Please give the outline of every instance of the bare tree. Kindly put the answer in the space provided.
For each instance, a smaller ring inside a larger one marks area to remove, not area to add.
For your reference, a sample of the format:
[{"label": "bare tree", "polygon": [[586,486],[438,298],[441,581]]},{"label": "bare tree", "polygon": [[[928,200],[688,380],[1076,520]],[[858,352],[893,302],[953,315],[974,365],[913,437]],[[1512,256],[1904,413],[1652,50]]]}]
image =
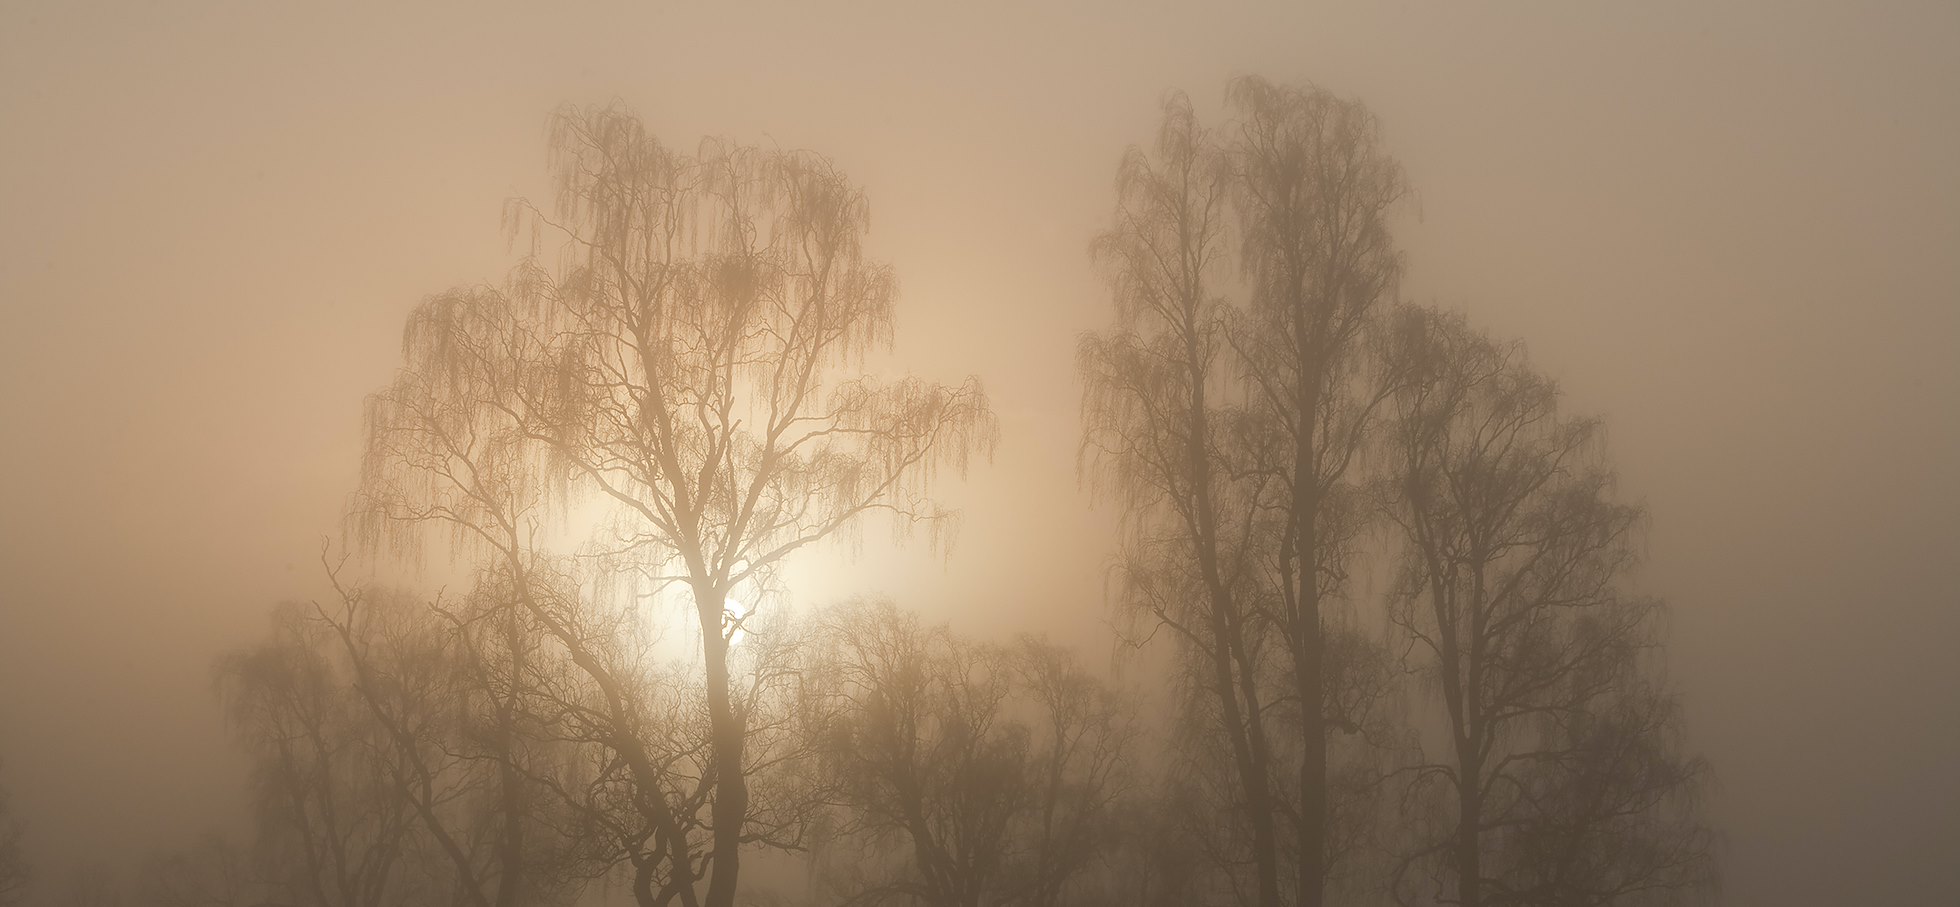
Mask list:
[{"label": "bare tree", "polygon": [[[548,471],[501,400],[483,390],[513,381],[511,364],[494,356],[459,357],[450,361],[403,368],[392,387],[370,399],[367,460],[357,506],[358,528],[372,541],[391,539],[412,550],[424,537],[415,531],[427,523],[449,529],[452,551],[477,555],[478,590],[496,601],[483,610],[522,646],[545,645],[548,650],[506,681],[524,686],[528,712],[582,754],[583,770],[559,779],[534,775],[577,815],[574,833],[601,864],[628,867],[634,898],[644,907],[679,901],[693,907],[702,860],[700,812],[712,781],[701,752],[708,732],[693,720],[696,686],[661,669],[654,647],[660,629],[648,625],[638,607],[612,607],[582,590],[572,560],[545,550],[534,540],[553,526],[547,514]],[[439,329],[411,322],[409,344],[472,343],[503,350],[523,342],[505,296],[485,291],[450,300]],[[420,312],[433,318],[440,299]]]},{"label": "bare tree", "polygon": [[[1366,512],[1350,478],[1385,382],[1356,381],[1366,364],[1364,336],[1379,306],[1392,295],[1402,266],[1386,221],[1392,208],[1407,193],[1400,168],[1382,149],[1378,122],[1365,106],[1318,88],[1291,88],[1249,76],[1233,82],[1228,95],[1238,119],[1229,152],[1241,229],[1242,265],[1251,285],[1250,316],[1235,337],[1244,353],[1256,408],[1279,430],[1275,481],[1283,537],[1267,563],[1276,573],[1275,627],[1287,653],[1298,724],[1295,830],[1297,904],[1320,907],[1331,868],[1329,741],[1341,728],[1353,729],[1359,719],[1342,707],[1368,703],[1372,691],[1336,671],[1330,657],[1331,605],[1344,597]],[[1365,640],[1351,635],[1341,644],[1359,647]]]},{"label": "bare tree", "polygon": [[[583,756],[584,770],[560,779],[534,775],[578,816],[574,831],[600,863],[629,868],[633,895],[643,907],[672,903],[697,904],[695,886],[703,860],[700,816],[712,778],[700,756],[707,733],[693,721],[692,685],[661,670],[654,645],[660,629],[646,625],[638,607],[612,607],[582,590],[573,560],[546,550],[535,540],[554,526],[549,518],[550,472],[499,393],[517,379],[522,363],[508,357],[526,342],[523,323],[504,294],[482,290],[432,299],[411,321],[406,344],[430,357],[447,348],[446,360],[412,358],[391,387],[369,399],[367,455],[354,515],[358,532],[370,541],[394,540],[403,554],[419,550],[425,525],[447,528],[452,554],[473,555],[479,593],[494,600],[479,610],[509,638],[499,640],[515,668],[498,699],[525,698],[527,711]],[[528,661],[517,653],[534,645],[548,650]],[[479,671],[496,671],[485,657],[474,664]],[[472,616],[460,625],[481,627]]]},{"label": "bare tree", "polygon": [[1028,638],[1008,650],[967,642],[887,605],[851,608],[831,616],[827,627],[829,694],[834,702],[824,761],[843,811],[835,842],[848,865],[841,867],[843,897],[855,903],[915,903],[960,907],[994,904],[1052,905],[1083,902],[1090,896],[1088,870],[1108,852],[1133,724],[1123,699],[1083,670],[1065,650]]},{"label": "bare tree", "polygon": [[[944,907],[970,907],[998,889],[1012,845],[1009,825],[1029,794],[1022,772],[1029,744],[1025,728],[1008,726],[1003,714],[1010,691],[1008,673],[999,653],[958,643],[944,627],[926,627],[917,618],[887,605],[838,614],[828,634],[836,649],[833,685],[840,702],[826,749],[828,766],[847,812],[840,836],[873,845],[897,844],[904,853],[890,877],[867,877],[863,867],[854,867],[849,898],[870,904],[899,899]],[[876,858],[876,851],[868,849],[856,859]]]},{"label": "bare tree", "polygon": [[344,663],[337,661],[325,627],[310,619],[301,606],[288,605],[275,612],[272,638],[260,645],[224,656],[219,663],[219,680],[234,733],[255,759],[253,773],[261,853],[276,875],[270,881],[297,904],[342,907],[379,907],[408,902],[420,894],[406,866],[418,855],[411,806],[399,793],[394,745],[353,695]]},{"label": "bare tree", "polygon": [[[887,383],[849,371],[890,341],[896,289],[891,270],[860,254],[868,211],[862,193],[822,156],[706,141],[695,156],[674,152],[618,110],[565,110],[553,122],[560,197],[551,212],[518,201],[507,219],[513,235],[528,234],[531,254],[504,286],[445,294],[427,301],[410,320],[403,377],[370,408],[370,452],[363,512],[383,522],[442,520],[495,556],[521,602],[598,691],[611,745],[633,775],[638,806],[667,848],[663,894],[693,907],[697,878],[706,878],[705,904],[727,907],[735,896],[742,846],[758,842],[749,786],[751,719],[731,674],[730,649],[756,603],[731,603],[736,590],[765,581],[787,556],[853,528],[868,514],[889,514],[897,527],[942,525],[948,516],[925,495],[936,466],[964,467],[970,453],[991,446],[995,424],[976,381],[949,388],[913,379]],[[579,603],[552,602],[529,577],[551,568],[534,542],[541,497],[562,502],[588,492],[614,507],[620,516],[598,562],[631,597],[681,589],[694,612],[708,724],[705,768],[687,791],[629,727],[643,724],[628,675],[573,619]],[[706,801],[708,841],[698,859],[686,810]],[[554,269],[543,256],[546,236],[560,241]]]},{"label": "bare tree", "polygon": [[1085,899],[1083,903],[1122,904],[1137,907],[1176,907],[1207,902],[1207,883],[1212,869],[1202,848],[1192,846],[1193,835],[1189,815],[1202,811],[1179,794],[1189,789],[1173,786],[1166,789],[1137,789],[1119,800],[1112,809],[1113,834],[1098,873],[1103,880],[1100,898]]},{"label": "bare tree", "polygon": [[1253,425],[1236,390],[1228,337],[1232,308],[1214,286],[1227,259],[1229,170],[1183,94],[1171,94],[1153,151],[1131,148],[1118,170],[1115,224],[1091,248],[1107,272],[1118,319],[1114,331],[1084,336],[1077,357],[1084,380],[1084,453],[1102,488],[1114,494],[1123,507],[1125,529],[1118,573],[1121,603],[1141,620],[1145,631],[1169,630],[1183,651],[1187,697],[1204,721],[1198,740],[1222,741],[1228,750],[1227,821],[1245,829],[1257,904],[1272,907],[1280,902],[1279,808],[1273,789],[1273,757],[1266,716],[1272,658],[1258,614],[1259,547],[1268,543],[1258,504],[1271,472],[1253,468],[1269,433]]},{"label": "bare tree", "polygon": [[[1354,849],[1363,812],[1349,802],[1371,791],[1369,772],[1329,758],[1345,736],[1365,755],[1383,742],[1366,738],[1390,676],[1378,643],[1347,620],[1348,587],[1369,515],[1358,474],[1362,451],[1389,387],[1366,341],[1380,303],[1392,293],[1401,265],[1385,220],[1405,192],[1399,168],[1381,149],[1377,124],[1365,107],[1320,90],[1285,88],[1252,77],[1233,82],[1229,95],[1236,117],[1218,140],[1200,127],[1187,99],[1170,96],[1154,156],[1132,149],[1119,171],[1116,222],[1093,246],[1117,301],[1117,329],[1083,341],[1085,447],[1124,505],[1127,530],[1121,568],[1123,601],[1151,630],[1168,629],[1185,650],[1185,694],[1196,721],[1183,736],[1197,772],[1243,834],[1210,845],[1232,877],[1249,867],[1249,901],[1263,905],[1321,903],[1335,857]],[[1236,304],[1225,290],[1246,292]]]},{"label": "bare tree", "polygon": [[1082,876],[1107,857],[1116,834],[1117,807],[1127,793],[1138,732],[1130,702],[1081,666],[1073,652],[1035,637],[1022,637],[1009,655],[1032,740],[1026,776],[1033,782],[1032,801],[1018,834],[1032,851],[1018,882],[1016,903],[1045,907],[1084,902],[1094,894]]},{"label": "bare tree", "polygon": [[[454,610],[438,602],[433,607],[343,584],[338,564],[326,570],[338,598],[332,606],[314,603],[314,616],[328,627],[349,672],[353,695],[394,746],[390,765],[399,773],[397,789],[412,809],[421,829],[452,870],[448,886],[455,900],[476,907],[550,903],[574,892],[565,890],[566,864],[544,865],[566,848],[551,826],[560,805],[547,799],[558,728],[532,719],[526,700],[533,696],[532,667],[539,645],[509,605],[492,594],[471,596],[472,610]],[[497,624],[489,633],[480,624]]]},{"label": "bare tree", "polygon": [[1555,384],[1530,369],[1518,345],[1492,342],[1454,317],[1413,309],[1400,314],[1393,336],[1413,379],[1396,393],[1395,468],[1387,509],[1405,543],[1393,620],[1409,642],[1412,665],[1440,701],[1447,736],[1446,759],[1416,766],[1412,799],[1443,794],[1429,840],[1417,842],[1398,875],[1396,895],[1405,902],[1477,905],[1656,903],[1701,889],[1710,877],[1709,836],[1692,809],[1704,767],[1679,753],[1677,716],[1671,700],[1644,666],[1642,653],[1657,644],[1659,603],[1623,591],[1644,513],[1612,499],[1614,476],[1600,449],[1598,422],[1561,415]]},{"label": "bare tree", "polygon": [[[257,759],[260,783],[259,865],[272,889],[301,904],[389,904],[438,898],[462,905],[552,904],[576,899],[579,880],[600,871],[606,853],[585,840],[564,790],[575,785],[577,750],[562,727],[541,719],[540,675],[552,669],[535,632],[483,632],[481,624],[511,614],[507,605],[481,611],[484,600],[500,601],[493,588],[459,603],[426,603],[402,591],[344,585],[339,564],[327,565],[336,596],[332,604],[287,605],[276,611],[272,639],[220,659],[220,685],[230,707],[236,734]],[[192,898],[237,875],[222,859],[229,851],[207,846],[157,862],[158,897]]]}]

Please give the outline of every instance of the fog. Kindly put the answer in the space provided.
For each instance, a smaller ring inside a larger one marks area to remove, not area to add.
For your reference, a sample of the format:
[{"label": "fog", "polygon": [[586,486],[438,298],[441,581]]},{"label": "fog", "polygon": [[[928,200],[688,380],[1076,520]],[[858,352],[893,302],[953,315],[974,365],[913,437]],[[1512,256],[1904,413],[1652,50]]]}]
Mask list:
[{"label": "fog", "polygon": [[1518,4],[729,4],[636,3],[347,5],[10,3],[0,6],[0,600],[0,770],[28,860],[52,890],[83,864],[132,874],[148,852],[184,846],[208,828],[248,836],[250,760],[229,735],[213,685],[214,658],[264,637],[273,604],[331,594],[318,561],[361,480],[363,400],[397,375],[405,319],[429,293],[501,279],[517,256],[499,226],[506,198],[552,199],[547,120],[562,105],[617,105],[684,152],[704,136],[825,154],[862,190],[871,210],[864,251],[899,275],[894,347],[875,367],[951,384],[978,375],[998,421],[998,447],[934,489],[961,517],[949,552],[867,530],[859,542],[804,551],[790,569],[799,610],[869,594],[978,638],[1042,631],[1099,667],[1115,652],[1109,574],[1120,507],[1084,482],[1078,338],[1114,323],[1109,288],[1087,250],[1109,223],[1123,151],[1154,140],[1166,91],[1182,89],[1205,122],[1222,121],[1231,77],[1317,85],[1367,104],[1414,192],[1390,220],[1407,262],[1397,298],[1462,313],[1482,331],[1523,341],[1570,411],[1603,418],[1621,496],[1648,509],[1636,588],[1667,600],[1665,677],[1682,699],[1687,745],[1713,766],[1705,819],[1720,836],[1721,904],[1948,904],[1960,889],[1960,606],[1950,572],[1960,539],[1960,76],[1960,10],[1946,3]]}]

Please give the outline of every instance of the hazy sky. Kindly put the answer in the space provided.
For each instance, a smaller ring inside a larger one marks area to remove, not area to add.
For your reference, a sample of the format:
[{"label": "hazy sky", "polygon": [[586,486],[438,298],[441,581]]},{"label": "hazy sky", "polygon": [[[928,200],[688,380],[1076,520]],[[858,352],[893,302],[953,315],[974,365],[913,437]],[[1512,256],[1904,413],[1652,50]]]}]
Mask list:
[{"label": "hazy sky", "polygon": [[497,219],[506,196],[545,197],[544,117],[556,103],[624,101],[676,145],[713,133],[826,151],[864,185],[873,205],[872,249],[902,275],[899,359],[934,378],[983,375],[1004,423],[997,463],[946,495],[967,514],[952,560],[883,552],[874,533],[860,561],[816,566],[824,595],[876,590],[980,632],[1027,626],[1084,639],[1099,627],[1107,523],[1076,486],[1076,334],[1105,322],[1109,306],[1085,247],[1107,218],[1118,155],[1153,132],[1161,92],[1180,86],[1211,111],[1234,73],[1317,82],[1371,104],[1421,198],[1401,224],[1413,299],[1461,308],[1498,333],[1523,337],[1577,409],[1607,416],[1626,491],[1654,514],[1644,586],[1673,602],[1673,676],[1686,695],[1692,738],[1720,774],[1712,811],[1725,835],[1728,904],[1953,904],[1960,873],[1960,367],[1960,6],[1801,3],[1192,4],[479,4],[85,3],[0,1],[0,777],[50,871],[94,851],[118,865],[242,815],[242,762],[225,741],[209,684],[212,655],[261,633],[271,603],[317,590],[316,554],[356,477],[361,397],[389,379],[404,315],[424,293],[500,276],[508,261]]}]

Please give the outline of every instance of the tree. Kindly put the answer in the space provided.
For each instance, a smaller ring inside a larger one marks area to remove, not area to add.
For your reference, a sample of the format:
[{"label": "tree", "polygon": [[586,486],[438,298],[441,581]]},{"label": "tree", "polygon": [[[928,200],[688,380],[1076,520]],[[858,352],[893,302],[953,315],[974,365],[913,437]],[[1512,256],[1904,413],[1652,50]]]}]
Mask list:
[{"label": "tree", "polygon": [[1175,907],[1206,902],[1207,856],[1200,847],[1194,847],[1188,814],[1199,812],[1193,805],[1180,799],[1179,793],[1189,788],[1172,787],[1168,789],[1138,790],[1116,802],[1111,823],[1115,831],[1101,873],[1107,881],[1101,903],[1133,905],[1137,907]]},{"label": "tree", "polygon": [[[666,884],[648,902],[674,897],[694,907],[696,879],[706,877],[709,907],[728,907],[735,895],[742,846],[757,841],[749,784],[751,720],[731,672],[730,647],[756,605],[730,602],[737,590],[762,583],[794,552],[857,528],[866,514],[887,513],[898,527],[943,525],[949,517],[925,493],[937,466],[966,467],[970,453],[991,449],[995,423],[976,380],[951,388],[911,378],[888,383],[849,371],[890,341],[897,286],[890,269],[861,255],[868,208],[862,193],[822,156],[707,141],[694,156],[672,151],[618,110],[564,110],[554,119],[553,144],[560,196],[551,213],[517,201],[506,219],[514,237],[529,232],[530,252],[504,286],[446,293],[430,299],[409,319],[402,376],[370,406],[364,513],[378,525],[439,521],[493,556],[518,601],[597,689],[613,749],[632,773],[635,802],[666,846]],[[619,517],[597,560],[623,594],[646,598],[673,588],[686,594],[697,633],[707,720],[705,769],[688,792],[629,727],[641,725],[629,678],[570,617],[592,608],[554,598],[533,580],[542,573],[571,574],[536,545],[540,500],[564,502],[589,493],[612,506]],[[705,800],[709,811],[699,853],[685,808]],[[546,235],[562,240],[555,269],[543,257]]]},{"label": "tree", "polygon": [[1225,236],[1230,171],[1182,93],[1168,96],[1153,154],[1132,147],[1118,169],[1115,224],[1092,245],[1093,256],[1106,269],[1118,320],[1113,332],[1084,335],[1077,358],[1084,381],[1084,449],[1103,489],[1114,492],[1123,508],[1124,532],[1118,572],[1121,603],[1151,629],[1168,628],[1180,644],[1190,705],[1204,716],[1204,739],[1222,739],[1229,749],[1228,822],[1245,827],[1259,905],[1279,904],[1279,856],[1264,682],[1271,660],[1258,619],[1257,560],[1264,530],[1257,502],[1267,491],[1270,472],[1250,468],[1264,434],[1234,400],[1228,333],[1233,311],[1214,286],[1228,254]]},{"label": "tree", "polygon": [[[1168,628],[1186,651],[1186,684],[1200,725],[1186,739],[1201,749],[1222,739],[1225,782],[1213,786],[1245,840],[1219,845],[1221,865],[1250,864],[1254,902],[1320,904],[1334,858],[1349,847],[1354,833],[1338,834],[1334,792],[1366,793],[1330,766],[1330,747],[1370,725],[1389,676],[1375,643],[1339,619],[1367,517],[1356,464],[1390,382],[1372,379],[1366,337],[1402,268],[1385,220],[1405,191],[1399,167],[1381,150],[1378,126],[1365,107],[1318,89],[1285,88],[1250,77],[1233,82],[1229,94],[1236,117],[1219,141],[1201,127],[1183,95],[1169,97],[1154,156],[1132,149],[1119,170],[1115,225],[1092,248],[1108,273],[1117,312],[1117,329],[1083,340],[1085,447],[1124,506],[1127,530],[1121,567],[1124,603],[1153,628]],[[1246,298],[1234,303],[1224,288],[1244,289]],[[1233,263],[1244,284],[1232,287]]]},{"label": "tree", "polygon": [[834,704],[822,760],[844,812],[834,845],[845,853],[843,894],[850,903],[911,902],[952,907],[1013,903],[1040,907],[1083,902],[1093,895],[1088,871],[1111,848],[1115,810],[1134,727],[1125,701],[1081,668],[1066,650],[1026,637],[1010,649],[971,643],[885,604],[846,609],[827,620],[827,691]]},{"label": "tree", "polygon": [[[1444,760],[1416,766],[1413,798],[1444,794],[1431,839],[1417,843],[1398,874],[1397,898],[1464,905],[1591,905],[1653,902],[1702,887],[1710,878],[1709,834],[1694,815],[1694,797],[1706,769],[1679,750],[1678,716],[1671,699],[1643,664],[1642,653],[1658,644],[1659,603],[1624,591],[1644,513],[1612,498],[1614,476],[1599,446],[1599,423],[1560,414],[1556,385],[1530,369],[1518,344],[1493,343],[1453,316],[1413,309],[1400,313],[1395,329],[1396,355],[1407,363],[1411,380],[1395,393],[1394,470],[1384,508],[1404,539],[1393,621],[1408,641],[1414,668],[1440,701],[1447,737]],[[1427,869],[1429,893],[1411,891],[1411,876]]]},{"label": "tree", "polygon": [[825,749],[828,772],[848,812],[840,835],[872,846],[856,858],[860,864],[876,859],[878,846],[897,843],[904,854],[889,878],[866,877],[864,865],[852,867],[850,899],[873,903],[901,897],[937,907],[970,907],[998,890],[1013,841],[1009,837],[1011,821],[1027,795],[1027,780],[1021,773],[1029,745],[1025,728],[1005,726],[1002,713],[1010,692],[1007,673],[997,653],[961,644],[945,628],[932,628],[888,605],[841,615],[827,634],[836,649],[833,684],[839,702]]},{"label": "tree", "polygon": [[[1393,293],[1403,264],[1387,225],[1388,214],[1407,192],[1400,166],[1382,150],[1378,122],[1365,106],[1318,88],[1291,88],[1247,76],[1232,82],[1229,94],[1238,124],[1229,153],[1241,230],[1242,264],[1251,287],[1248,321],[1235,336],[1245,358],[1255,408],[1279,431],[1274,505],[1283,516],[1282,539],[1266,562],[1277,574],[1274,626],[1287,654],[1299,732],[1295,811],[1296,897],[1302,907],[1320,907],[1330,871],[1329,746],[1336,729],[1356,727],[1358,716],[1342,708],[1373,699],[1366,675],[1342,674],[1330,657],[1330,604],[1344,597],[1366,512],[1350,476],[1383,390],[1393,383],[1357,381],[1367,363],[1363,341],[1377,310]],[[1361,652],[1360,638],[1351,636],[1336,643]]]},{"label": "tree", "polygon": [[275,867],[272,884],[298,904],[375,907],[403,903],[413,883],[401,869],[414,829],[410,805],[396,794],[392,745],[349,690],[344,665],[334,661],[325,628],[307,618],[299,605],[288,605],[276,611],[270,640],[220,659],[218,678],[234,734],[254,758],[253,779],[260,843],[266,862]]},{"label": "tree", "polygon": [[546,798],[558,769],[551,763],[563,732],[527,708],[535,685],[532,670],[541,657],[537,641],[494,587],[481,587],[457,610],[438,602],[426,609],[409,600],[343,584],[339,566],[327,566],[338,601],[331,607],[314,602],[313,616],[331,631],[330,645],[347,668],[350,692],[389,743],[396,790],[450,870],[446,884],[456,901],[478,907],[550,903],[567,895],[564,876],[577,874],[558,855],[568,848],[551,826],[564,810]]},{"label": "tree", "polygon": [[1117,809],[1127,791],[1138,733],[1130,701],[1081,666],[1073,652],[1035,637],[1023,636],[1009,655],[1033,742],[1026,774],[1034,786],[1023,839],[1033,850],[1020,878],[1021,903],[1044,907],[1087,902],[1093,894],[1088,885],[1076,882],[1113,850]]},{"label": "tree", "polygon": [[[393,904],[438,898],[465,905],[551,904],[575,900],[578,880],[599,860],[571,834],[575,810],[560,798],[576,755],[563,728],[539,717],[534,690],[549,660],[535,651],[535,635],[483,632],[482,626],[508,614],[508,607],[482,608],[496,591],[480,589],[460,604],[426,603],[398,590],[343,585],[340,564],[326,570],[337,596],[333,604],[290,604],[277,610],[270,640],[219,659],[220,686],[231,712],[234,733],[254,756],[259,787],[258,872],[280,896],[305,904]],[[159,859],[150,874],[155,898],[194,901],[221,889],[238,896],[247,864],[215,841]]]}]

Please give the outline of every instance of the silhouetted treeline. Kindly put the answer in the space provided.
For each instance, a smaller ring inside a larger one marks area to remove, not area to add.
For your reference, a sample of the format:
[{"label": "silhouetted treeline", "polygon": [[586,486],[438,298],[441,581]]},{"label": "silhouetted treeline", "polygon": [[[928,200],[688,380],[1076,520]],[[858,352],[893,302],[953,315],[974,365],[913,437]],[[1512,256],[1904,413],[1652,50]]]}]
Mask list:
[{"label": "silhouetted treeline", "polygon": [[[1083,464],[1102,500],[1123,514],[1111,601],[1129,656],[1121,673],[1032,635],[971,639],[916,616],[932,603],[862,601],[792,610],[780,569],[791,555],[874,526],[934,532],[951,518],[930,496],[932,478],[991,451],[997,427],[977,378],[956,386],[872,377],[863,362],[893,343],[894,273],[861,253],[868,208],[862,192],[822,155],[708,140],[691,153],[664,145],[618,109],[565,109],[553,119],[554,205],[510,204],[504,226],[527,253],[504,281],[432,296],[409,318],[398,377],[368,402],[363,476],[350,504],[352,553],[322,557],[334,596],[277,608],[267,637],[220,660],[218,682],[234,735],[253,763],[254,837],[240,846],[213,839],[147,864],[131,892],[163,905],[545,905],[608,897],[646,906],[722,907],[759,898],[756,857],[775,852],[772,902],[871,905],[1591,905],[1678,903],[1712,888],[1711,836],[1696,812],[1706,768],[1682,744],[1677,706],[1658,668],[1661,606],[1630,583],[1645,513],[1619,499],[1597,421],[1570,415],[1518,346],[1396,297],[1404,263],[1390,226],[1410,190],[1367,107],[1316,88],[1233,81],[1224,120],[1208,127],[1181,93],[1167,98],[1156,140],[1122,157],[1110,225],[1092,244],[1113,302],[1110,327],[1081,338]],[[453,579],[441,595],[359,577],[434,561]],[[0,902],[8,896],[11,844],[0,838]]]}]

